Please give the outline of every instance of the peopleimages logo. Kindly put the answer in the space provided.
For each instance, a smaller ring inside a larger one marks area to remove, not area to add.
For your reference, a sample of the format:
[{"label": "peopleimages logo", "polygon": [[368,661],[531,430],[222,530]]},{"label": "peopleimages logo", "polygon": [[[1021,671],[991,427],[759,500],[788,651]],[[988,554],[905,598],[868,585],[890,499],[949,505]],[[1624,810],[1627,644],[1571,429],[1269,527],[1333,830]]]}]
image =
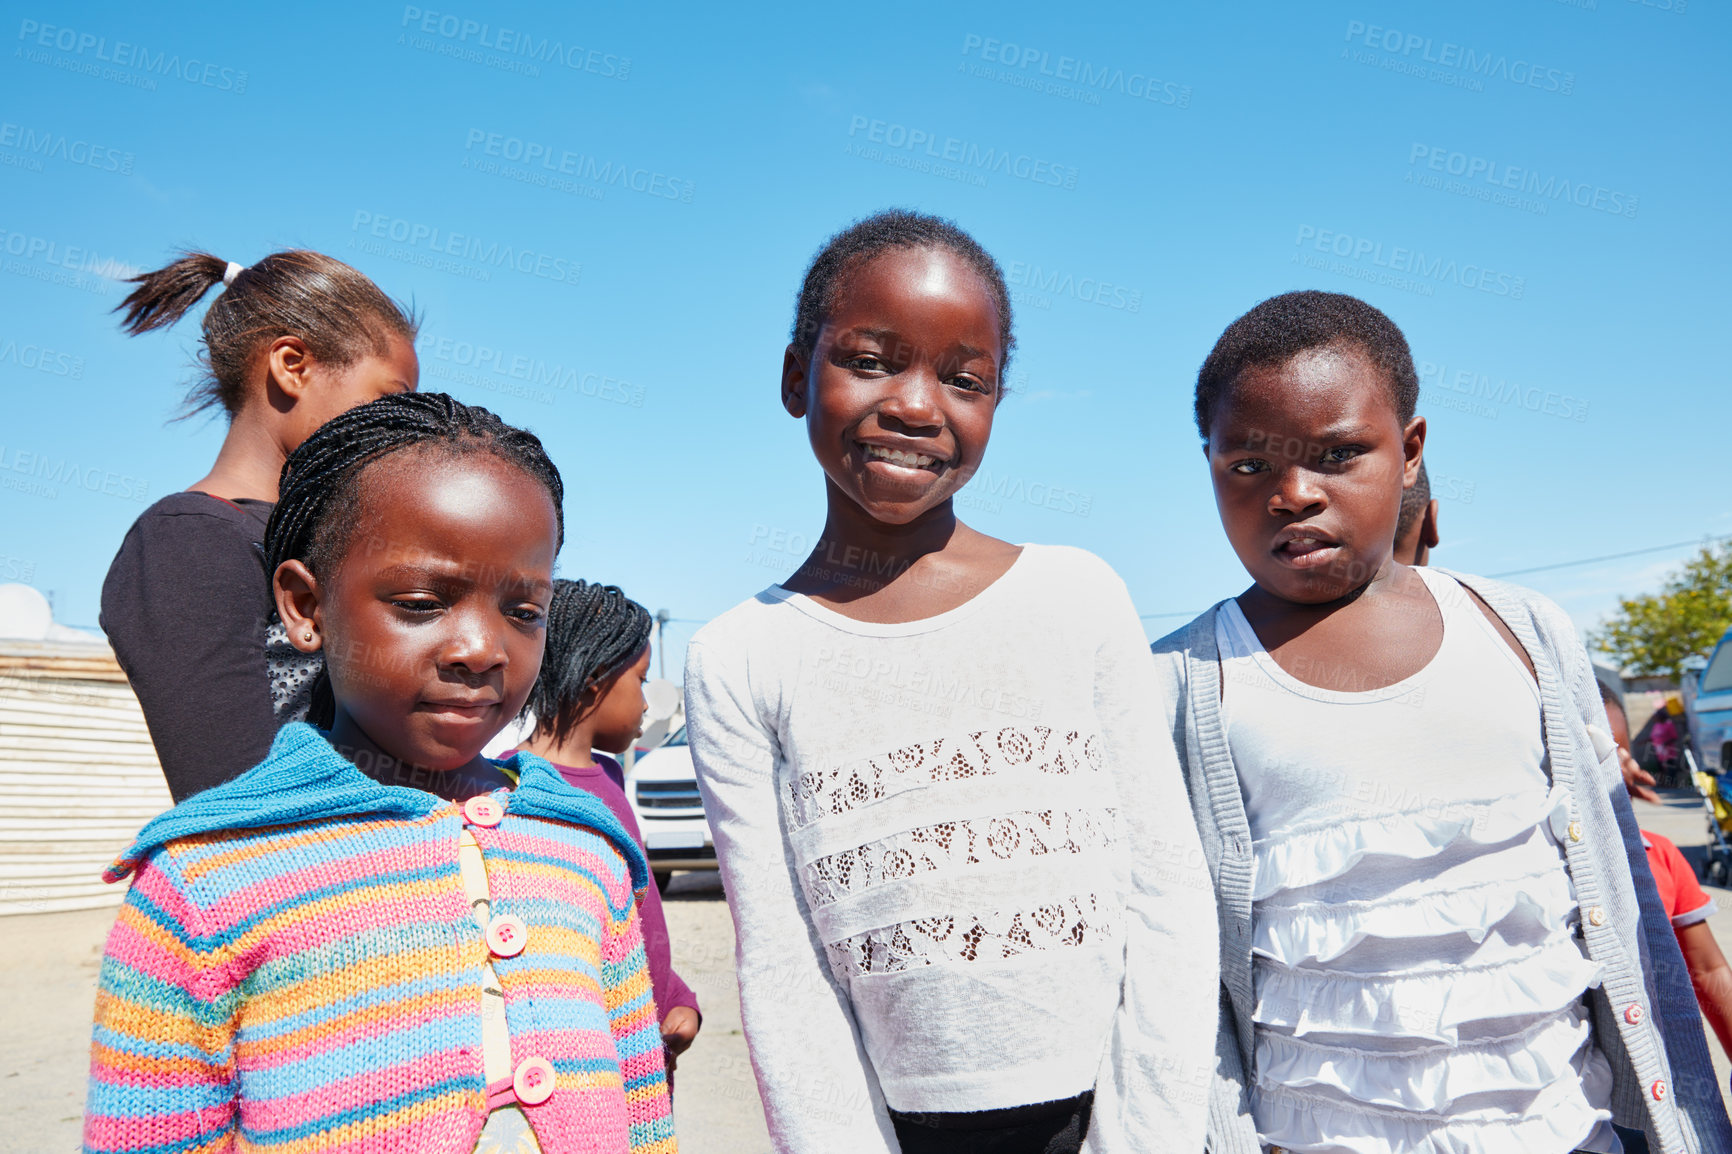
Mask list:
[{"label": "peopleimages logo", "polygon": [[[70,458],[51,459],[47,454],[20,450],[0,443],[0,487],[52,499],[58,497],[58,485],[141,502],[148,498],[148,481],[95,466],[82,466]],[[21,480],[13,474],[38,480]]]},{"label": "peopleimages logo", "polygon": [[1498,80],[1562,95],[1572,95],[1575,73],[1448,41],[1437,41],[1430,37],[1351,19],[1347,26],[1345,40],[1351,45],[1360,45],[1371,52],[1361,52],[1344,46],[1342,58],[1400,73],[1482,91],[1485,80]]},{"label": "peopleimages logo", "polygon": [[1013,150],[988,147],[952,136],[944,136],[929,130],[854,114],[850,120],[849,137],[937,162],[960,165],[983,175],[995,173],[1049,186],[1075,189],[1078,177],[1078,168]]},{"label": "peopleimages logo", "polygon": [[[1590,407],[1588,399],[1520,383],[1470,368],[1451,369],[1442,363],[1420,361],[1416,367],[1421,384],[1428,390],[1445,390],[1463,400],[1460,404],[1444,404],[1462,411],[1475,411],[1460,405],[1471,406],[1478,402],[1524,410],[1541,415],[1580,423],[1587,420]],[[1435,392],[1431,391],[1431,398],[1448,401]]]},{"label": "peopleimages logo", "polygon": [[1190,86],[1158,78],[1149,73],[1093,63],[1084,59],[1063,55],[1055,56],[1044,49],[969,33],[965,35],[962,55],[1052,79],[1051,92],[1065,96],[1068,85],[1087,92],[1113,92],[1134,99],[1183,108],[1189,107],[1192,91]]},{"label": "peopleimages logo", "polygon": [[[612,186],[658,198],[690,203],[695,189],[695,182],[657,171],[562,148],[557,145],[472,127],[466,132],[465,151],[520,164],[532,170],[538,168],[549,176],[566,176],[604,186]],[[543,174],[531,171],[529,183],[537,183],[535,178]]]},{"label": "peopleimages logo", "polygon": [[352,232],[405,246],[411,253],[419,251],[430,258],[450,257],[484,266],[473,271],[485,273],[488,268],[508,269],[549,281],[574,285],[578,283],[582,265],[564,257],[489,240],[470,234],[451,232],[432,225],[358,209],[352,221]]},{"label": "peopleimages logo", "polygon": [[84,358],[70,353],[56,350],[43,344],[23,342],[7,337],[0,337],[0,366],[11,365],[24,369],[72,379],[82,379],[84,372]]},{"label": "peopleimages logo", "polygon": [[[450,337],[423,334],[416,345],[430,374],[477,387],[509,392],[546,403],[553,400],[551,389],[634,408],[643,408],[645,393],[643,386],[577,365],[550,361],[540,357]],[[540,393],[499,388],[506,381],[522,383],[526,390],[539,389]]]},{"label": "peopleimages logo", "polygon": [[1085,276],[1079,277],[1068,271],[1011,259],[1005,266],[1006,280],[1014,295],[1024,298],[1020,303],[1026,303],[1038,308],[1050,307],[1050,297],[1069,297],[1080,302],[1118,311],[1139,313],[1143,291],[1099,278]]},{"label": "peopleimages logo", "polygon": [[[1450,283],[1492,295],[1521,299],[1525,292],[1525,278],[1472,263],[1459,263],[1453,259],[1398,245],[1385,246],[1381,240],[1302,225],[1298,231],[1294,245],[1351,262],[1331,271],[1400,288],[1428,290],[1433,283]],[[1321,267],[1316,258],[1306,260],[1304,251],[1296,252],[1294,259],[1311,267]]]},{"label": "peopleimages logo", "polygon": [[134,157],[130,152],[53,132],[29,127],[8,121],[0,123],[0,148],[15,149],[28,156],[58,160],[71,164],[126,175],[132,174]]},{"label": "peopleimages logo", "polygon": [[[111,64],[121,69],[132,69],[152,77],[174,78],[190,84],[241,94],[246,91],[249,73],[164,50],[154,52],[147,47],[121,40],[110,43],[108,37],[24,18],[17,39],[25,42],[25,48],[56,50],[95,63]],[[57,63],[41,54],[22,54],[36,63]]]},{"label": "peopleimages logo", "polygon": [[[437,37],[454,49],[470,48],[498,53],[506,60],[535,65],[557,65],[569,70],[623,81],[629,78],[631,58],[566,42],[554,36],[538,36],[529,32],[491,24],[451,13],[427,10],[413,6],[405,6],[400,27],[424,36]],[[487,62],[477,50],[472,58],[478,62]],[[440,54],[463,56],[461,51]]]},{"label": "peopleimages logo", "polygon": [[1536,170],[1415,141],[1410,148],[1408,181],[1414,181],[1416,168],[1445,174],[1489,187],[1489,191],[1505,190],[1555,203],[1562,202],[1612,215],[1635,219],[1640,197],[1589,182],[1575,181],[1553,175],[1543,176]]},{"label": "peopleimages logo", "polygon": [[108,280],[119,280],[137,275],[141,269],[112,257],[101,258],[94,250],[35,235],[0,229],[0,250],[7,255]]}]

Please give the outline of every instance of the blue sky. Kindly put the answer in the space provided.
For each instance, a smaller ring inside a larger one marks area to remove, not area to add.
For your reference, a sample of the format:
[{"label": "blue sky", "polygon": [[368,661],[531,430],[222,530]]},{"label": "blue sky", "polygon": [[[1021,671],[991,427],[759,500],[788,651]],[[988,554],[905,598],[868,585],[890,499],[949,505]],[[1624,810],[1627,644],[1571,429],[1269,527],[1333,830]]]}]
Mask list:
[{"label": "blue sky", "polygon": [[[202,476],[221,441],[221,421],[168,422],[190,376],[197,326],[124,339],[109,312],[124,293],[108,277],[197,245],[244,264],[280,247],[309,246],[346,259],[423,312],[422,384],[486,405],[543,436],[568,481],[565,574],[622,584],[635,599],[690,623],[711,617],[792,570],[822,522],[822,485],[801,428],[778,408],[777,379],[799,275],[826,235],[869,211],[897,204],[952,216],[997,255],[1014,282],[1019,350],[987,463],[962,502],[965,520],[1009,540],[1081,544],[1118,568],[1156,636],[1247,582],[1221,534],[1189,410],[1195,370],[1226,323],[1266,295],[1307,286],[1362,294],[1404,327],[1419,363],[1444,540],[1435,562],[1491,574],[1731,533],[1725,326],[1728,16],[1700,0],[1138,5],[1093,13],[1061,5],[877,5],[855,12],[664,6],[638,11],[463,2],[466,6],[353,4],[248,12],[229,5],[7,4],[0,77],[0,577],[51,589],[60,621],[94,626],[102,576],[126,528],[147,503]],[[1526,576],[1587,627],[1692,552],[1684,548]],[[670,674],[691,623],[670,628]]]}]

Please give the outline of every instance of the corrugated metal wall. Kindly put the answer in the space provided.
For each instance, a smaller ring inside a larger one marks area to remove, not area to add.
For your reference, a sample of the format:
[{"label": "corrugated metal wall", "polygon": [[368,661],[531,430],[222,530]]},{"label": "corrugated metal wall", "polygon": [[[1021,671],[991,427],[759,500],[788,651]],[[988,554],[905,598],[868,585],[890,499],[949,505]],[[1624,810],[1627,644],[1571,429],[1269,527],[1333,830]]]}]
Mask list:
[{"label": "corrugated metal wall", "polygon": [[104,885],[99,876],[146,822],[172,804],[139,705],[110,651],[106,646],[0,641],[0,915],[49,912],[117,905],[124,897],[125,885]]}]

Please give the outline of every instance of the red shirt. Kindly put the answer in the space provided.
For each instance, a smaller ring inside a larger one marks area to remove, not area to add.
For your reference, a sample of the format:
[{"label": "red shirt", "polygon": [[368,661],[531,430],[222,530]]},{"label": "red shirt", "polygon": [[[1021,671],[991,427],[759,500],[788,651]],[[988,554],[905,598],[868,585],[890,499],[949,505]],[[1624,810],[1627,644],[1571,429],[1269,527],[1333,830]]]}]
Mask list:
[{"label": "red shirt", "polygon": [[1659,835],[1642,830],[1649,863],[1661,900],[1676,930],[1708,918],[1718,911],[1714,900],[1700,886],[1693,869],[1674,843]]}]

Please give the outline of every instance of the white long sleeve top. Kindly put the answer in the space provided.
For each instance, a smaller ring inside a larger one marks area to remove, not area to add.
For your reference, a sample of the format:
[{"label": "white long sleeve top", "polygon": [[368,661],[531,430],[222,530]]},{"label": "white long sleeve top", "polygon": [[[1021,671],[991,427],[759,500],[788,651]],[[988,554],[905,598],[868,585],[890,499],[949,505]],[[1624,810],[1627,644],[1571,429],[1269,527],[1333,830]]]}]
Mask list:
[{"label": "white long sleeve top", "polygon": [[906,1112],[984,1111],[1096,1092],[1088,1151],[1201,1150],[1218,1009],[1218,942],[1212,890],[1140,624],[1122,581],[1101,560],[1079,549],[1027,545],[1007,573],[965,604],[935,617],[895,625],[858,622],[775,586],[709,623],[690,644],[685,680],[688,733],[736,929],[744,1026],[772,1136],[779,1151],[897,1151],[885,1106]]}]

